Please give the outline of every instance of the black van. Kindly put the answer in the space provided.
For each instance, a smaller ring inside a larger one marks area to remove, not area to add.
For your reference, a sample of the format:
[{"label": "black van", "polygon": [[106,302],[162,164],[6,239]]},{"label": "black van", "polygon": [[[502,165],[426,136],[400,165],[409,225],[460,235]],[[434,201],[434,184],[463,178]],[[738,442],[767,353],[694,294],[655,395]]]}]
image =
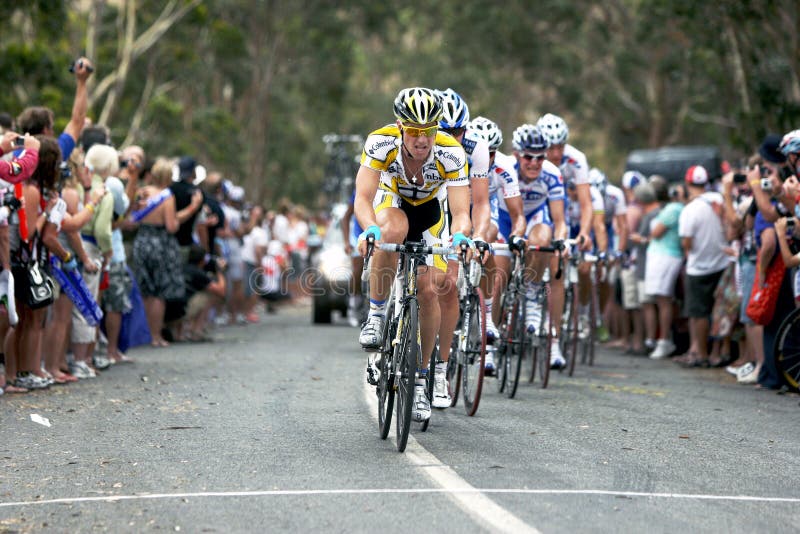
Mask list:
[{"label": "black van", "polygon": [[722,160],[719,149],[713,146],[670,146],[653,149],[641,149],[632,151],[629,155],[626,164],[626,170],[636,170],[647,176],[658,174],[664,177],[670,182],[683,181],[687,169],[694,165],[701,165],[707,170],[710,180],[717,180],[721,175],[721,166]]}]

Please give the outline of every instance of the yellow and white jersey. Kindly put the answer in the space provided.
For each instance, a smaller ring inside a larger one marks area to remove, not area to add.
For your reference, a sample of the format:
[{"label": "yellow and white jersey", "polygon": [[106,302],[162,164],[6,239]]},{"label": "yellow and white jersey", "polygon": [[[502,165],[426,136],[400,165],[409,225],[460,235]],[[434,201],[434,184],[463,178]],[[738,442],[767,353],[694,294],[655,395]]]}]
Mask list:
[{"label": "yellow and white jersey", "polygon": [[392,123],[371,133],[366,140],[360,164],[381,172],[379,189],[393,192],[412,205],[417,206],[435,198],[446,191],[441,186],[469,186],[467,156],[461,144],[449,134],[439,131],[436,135],[435,142],[427,161],[423,165],[420,173],[423,179],[422,185],[416,185],[407,179],[403,162],[403,155],[401,149],[401,135],[398,127]]}]

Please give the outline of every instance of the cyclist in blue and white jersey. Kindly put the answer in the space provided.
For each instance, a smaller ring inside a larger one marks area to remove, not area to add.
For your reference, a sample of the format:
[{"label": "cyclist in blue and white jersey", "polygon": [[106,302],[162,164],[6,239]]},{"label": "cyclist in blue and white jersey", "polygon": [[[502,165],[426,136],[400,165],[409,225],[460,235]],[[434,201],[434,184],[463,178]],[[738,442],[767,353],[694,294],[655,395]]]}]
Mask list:
[{"label": "cyclist in blue and white jersey", "polygon": [[[480,250],[483,261],[489,258],[486,236],[490,226],[489,181],[488,176],[490,160],[488,143],[480,136],[467,130],[469,119],[469,110],[466,102],[451,88],[438,92],[442,102],[442,114],[439,124],[440,130],[449,134],[460,142],[467,155],[469,183],[471,195],[471,208],[472,240]],[[441,323],[439,333],[439,348],[442,362],[437,363],[434,381],[433,407],[438,408],[450,407],[451,399],[447,383],[446,372],[452,337],[460,315],[457,286],[456,282],[459,270],[459,263],[456,257],[448,260],[447,279],[444,291],[440,295]]]},{"label": "cyclist in blue and white jersey", "polygon": [[[514,155],[517,161],[515,169],[523,202],[523,211],[527,220],[527,241],[528,245],[549,246],[553,240],[563,240],[568,236],[564,209],[565,191],[560,170],[545,158],[549,143],[538,127],[531,124],[523,124],[514,131],[513,138]],[[542,303],[537,299],[541,293],[541,278],[549,257],[552,288],[558,264],[556,255],[546,255],[539,252],[525,255],[526,272],[530,274],[527,291],[526,306],[526,328],[532,332],[541,321]],[[553,323],[555,331],[550,357],[551,368],[562,369],[566,363],[561,353],[558,340],[561,330],[561,321],[556,319]],[[562,317],[564,302],[563,282],[560,296],[552,292],[553,317]],[[504,222],[504,203],[500,204],[500,232],[509,231],[508,224]]]},{"label": "cyclist in blue and white jersey", "polygon": [[[488,142],[490,159],[489,180],[489,197],[491,209],[491,224],[485,238],[488,243],[509,242],[513,236],[524,236],[527,223],[523,211],[523,206],[516,174],[513,170],[517,162],[514,157],[502,153],[498,150],[503,141],[502,132],[496,123],[484,117],[477,117],[468,124],[468,132],[472,131],[484,138]],[[502,251],[495,251],[485,263],[485,275],[481,280],[481,288],[485,297],[487,339],[493,341],[499,338],[499,333],[495,325],[493,315],[493,297],[502,293],[505,284],[495,279],[496,273],[501,270],[506,273],[509,268],[509,259]],[[508,216],[508,220],[512,221],[510,234],[504,236],[499,231],[499,200],[501,191]],[[487,351],[485,368],[490,377],[495,371],[492,351]]]},{"label": "cyclist in blue and white jersey", "polygon": [[575,183],[578,198],[581,208],[581,217],[580,230],[578,236],[583,238],[580,246],[581,250],[589,251],[592,247],[590,236],[592,225],[592,205],[588,172],[589,168],[585,154],[572,145],[567,143],[569,136],[569,130],[565,121],[559,116],[548,113],[538,119],[537,125],[548,141],[547,159],[561,169],[562,177],[564,184],[571,180]]}]

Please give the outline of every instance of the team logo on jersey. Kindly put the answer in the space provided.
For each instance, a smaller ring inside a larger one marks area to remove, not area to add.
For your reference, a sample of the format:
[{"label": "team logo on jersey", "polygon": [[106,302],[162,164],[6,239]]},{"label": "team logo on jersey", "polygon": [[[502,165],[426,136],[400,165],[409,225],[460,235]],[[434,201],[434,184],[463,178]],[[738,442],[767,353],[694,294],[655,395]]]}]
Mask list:
[{"label": "team logo on jersey", "polygon": [[464,136],[461,143],[463,147],[468,154],[472,154],[477,144],[478,143],[474,140],[465,138]]},{"label": "team logo on jersey", "polygon": [[395,139],[387,139],[387,140],[375,142],[365,151],[371,156],[376,155],[377,151],[383,148],[392,146],[393,147],[395,143]]},{"label": "team logo on jersey", "polygon": [[446,159],[451,161],[456,167],[456,168],[460,168],[464,166],[464,162],[461,161],[459,157],[451,152],[443,150],[444,149],[439,149],[435,154],[441,159]]}]

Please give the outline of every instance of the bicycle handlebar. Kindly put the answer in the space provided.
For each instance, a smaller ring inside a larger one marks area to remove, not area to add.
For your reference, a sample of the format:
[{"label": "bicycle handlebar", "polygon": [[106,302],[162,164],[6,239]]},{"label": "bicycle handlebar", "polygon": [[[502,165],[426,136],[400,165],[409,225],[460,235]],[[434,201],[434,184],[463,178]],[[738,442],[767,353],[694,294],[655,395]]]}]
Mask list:
[{"label": "bicycle handlebar", "polygon": [[388,252],[399,253],[406,253],[426,255],[434,254],[435,255],[448,255],[459,251],[454,247],[428,246],[421,243],[410,243],[406,244],[388,243],[375,244],[374,236],[367,236],[367,250],[361,276],[362,282],[368,282],[370,276],[372,256],[375,248]]}]

